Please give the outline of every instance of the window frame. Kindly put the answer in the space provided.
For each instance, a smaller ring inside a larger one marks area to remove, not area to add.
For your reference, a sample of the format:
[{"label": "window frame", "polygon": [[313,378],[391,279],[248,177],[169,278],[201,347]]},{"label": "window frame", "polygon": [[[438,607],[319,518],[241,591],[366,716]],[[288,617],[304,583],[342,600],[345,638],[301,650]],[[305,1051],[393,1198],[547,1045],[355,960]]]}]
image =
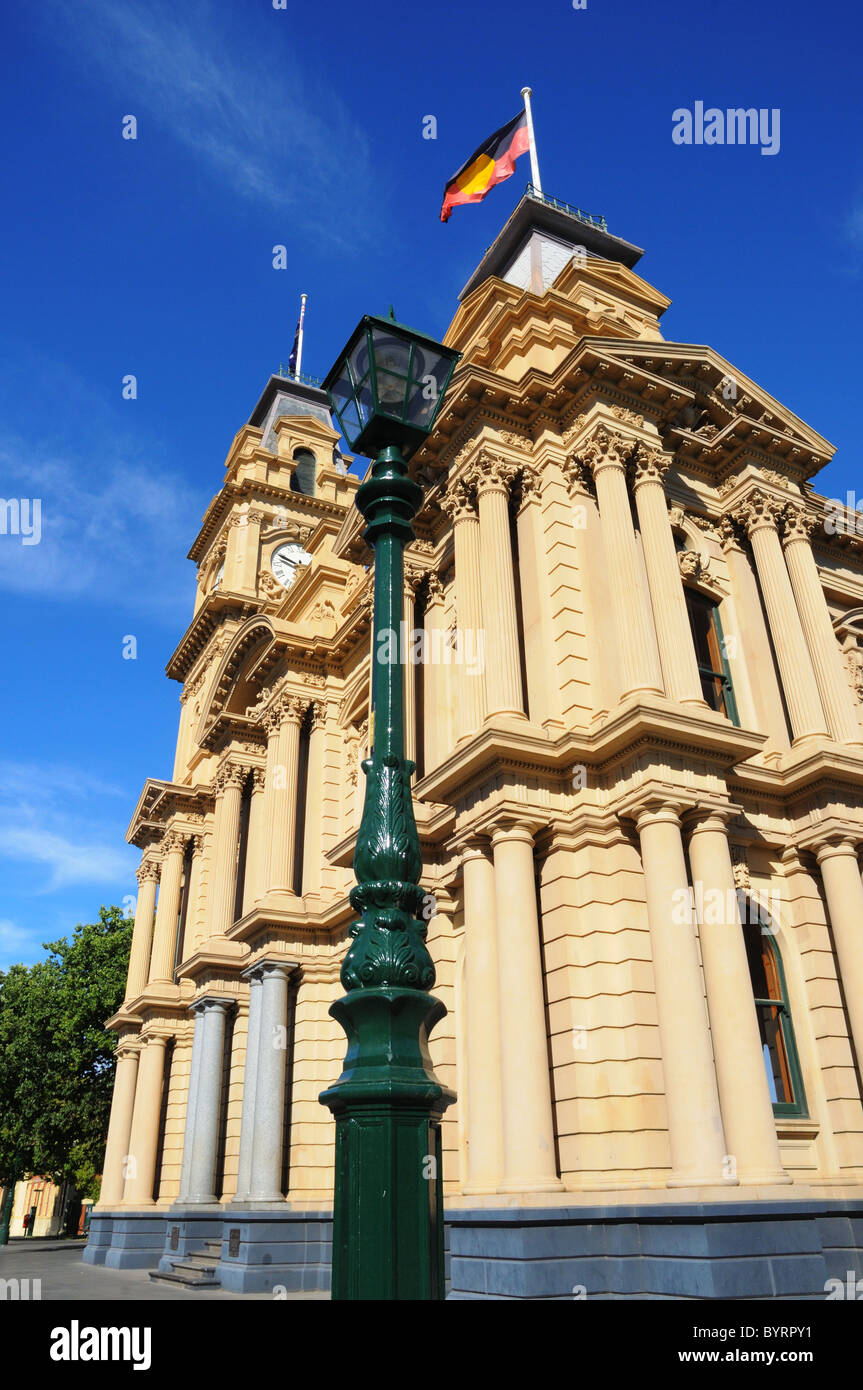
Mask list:
[{"label": "window frame", "polygon": [[776,1010],[777,1018],[794,1101],[773,1101],[772,1106],[775,1118],[809,1118],[809,1113],[794,1026],[788,995],[787,983],[781,954],[774,931],[764,930],[763,925],[758,921],[746,925],[751,929],[757,928],[760,934],[761,952],[763,959],[765,944],[775,971],[776,984],[779,994],[778,998],[764,998],[755,995],[753,986],[753,997],[761,1035],[761,1009],[768,1008]]},{"label": "window frame", "polygon": [[714,630],[720,670],[705,666],[699,661],[694,632],[693,636],[696,664],[699,676],[713,682],[720,681],[725,707],[725,716],[736,728],[741,726],[730,667],[724,649],[724,635],[720,611],[720,603],[710,595],[695,586],[683,584],[687,605],[687,612],[691,631],[694,630],[689,596],[693,595],[693,600],[699,600],[708,612]]}]

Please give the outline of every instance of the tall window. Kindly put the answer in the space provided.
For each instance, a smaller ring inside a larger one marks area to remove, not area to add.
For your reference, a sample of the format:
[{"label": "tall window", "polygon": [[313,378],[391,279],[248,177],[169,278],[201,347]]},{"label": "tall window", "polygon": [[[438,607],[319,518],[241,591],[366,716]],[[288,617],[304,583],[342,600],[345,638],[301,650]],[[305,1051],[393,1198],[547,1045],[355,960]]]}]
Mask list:
[{"label": "tall window", "polygon": [[762,1045],[762,1051],[774,1112],[778,1116],[807,1115],[807,1108],[781,958],[774,939],[763,930],[760,921],[744,924],[744,931],[750,974]]},{"label": "tall window", "polygon": [[298,754],[298,774],[293,865],[293,891],[297,896],[301,896],[303,883],[306,813],[311,728],[313,711],[311,705],[305,715],[300,731]]},{"label": "tall window", "polygon": [[174,967],[174,977],[176,982],[177,971],[184,958],[186,932],[189,908],[191,869],[194,847],[193,842],[190,838],[186,845],[183,861],[183,868],[180,904],[176,940]]},{"label": "tall window", "polygon": [[522,707],[526,716],[530,718],[528,683],[527,674],[522,590],[516,505],[510,505],[509,515],[511,548],[513,568],[520,680],[522,700]]},{"label": "tall window", "polygon": [[243,786],[240,810],[240,818],[235,885],[234,916],[232,920],[236,921],[242,916],[249,841],[249,834],[251,803],[255,775],[250,771]]},{"label": "tall window", "polygon": [[703,695],[709,707],[722,714],[734,724],[740,726],[730,672],[725,654],[723,636],[718,606],[712,599],[696,590],[685,588],[685,595]]},{"label": "tall window", "polygon": [[157,1147],[152,1197],[154,1202],[158,1200],[160,1191],[166,1134],[167,1114],[170,1095],[170,1088],[175,1042],[173,1038],[167,1042],[164,1055],[162,1091],[157,1136]]},{"label": "tall window", "polygon": [[228,1106],[230,1090],[234,1030],[236,1018],[235,1012],[231,1012],[226,1021],[225,1037],[222,1058],[222,1070],[218,1116],[218,1131],[214,1190],[217,1198],[221,1200],[224,1190],[225,1166],[228,1119]]},{"label": "tall window", "polygon": [[290,479],[290,489],[313,497],[315,491],[316,462],[314,454],[309,449],[297,449],[293,455],[295,466]]}]

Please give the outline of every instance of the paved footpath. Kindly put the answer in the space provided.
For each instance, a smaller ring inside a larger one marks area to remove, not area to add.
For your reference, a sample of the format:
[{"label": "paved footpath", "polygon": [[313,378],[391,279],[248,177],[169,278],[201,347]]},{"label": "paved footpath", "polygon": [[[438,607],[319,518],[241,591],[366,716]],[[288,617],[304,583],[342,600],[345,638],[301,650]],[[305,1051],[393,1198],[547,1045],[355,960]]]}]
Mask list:
[{"label": "paved footpath", "polygon": [[[127,1301],[192,1302],[230,1300],[274,1302],[271,1293],[238,1294],[222,1290],[190,1289],[150,1280],[147,1271],[106,1269],[102,1266],[85,1265],[81,1260],[85,1241],[17,1238],[0,1247],[0,1279],[41,1280],[41,1301]],[[328,1293],[288,1294],[288,1299],[329,1300]]]}]

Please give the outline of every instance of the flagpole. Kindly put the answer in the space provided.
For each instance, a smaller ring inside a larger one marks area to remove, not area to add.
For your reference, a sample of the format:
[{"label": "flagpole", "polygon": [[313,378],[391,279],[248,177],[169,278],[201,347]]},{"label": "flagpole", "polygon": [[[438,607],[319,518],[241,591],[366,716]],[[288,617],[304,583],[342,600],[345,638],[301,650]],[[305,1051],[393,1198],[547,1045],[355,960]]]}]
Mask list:
[{"label": "flagpole", "polygon": [[529,148],[531,168],[531,181],[537,193],[542,193],[532,116],[531,101],[532,92],[531,88],[526,86],[520,90],[524,103],[529,141]]},{"label": "flagpole", "polygon": [[295,379],[299,380],[301,371],[302,352],[303,348],[304,324],[305,307],[308,296],[306,293],[301,293],[301,307],[298,330],[297,361],[296,360]]}]

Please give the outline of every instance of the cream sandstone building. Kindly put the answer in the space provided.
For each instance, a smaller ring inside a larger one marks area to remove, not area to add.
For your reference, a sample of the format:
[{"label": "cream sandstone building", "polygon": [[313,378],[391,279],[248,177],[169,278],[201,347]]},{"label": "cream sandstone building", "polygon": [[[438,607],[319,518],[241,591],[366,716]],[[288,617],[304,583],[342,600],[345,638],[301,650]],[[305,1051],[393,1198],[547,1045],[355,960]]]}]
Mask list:
[{"label": "cream sandstone building", "polygon": [[[452,1297],[775,1296],[822,1293],[826,1278],[859,1268],[863,1243],[863,1116],[858,1065],[863,1055],[863,729],[860,716],[863,547],[857,538],[831,533],[810,480],[833,454],[828,442],[710,348],[664,341],[658,321],[670,301],[633,271],[641,252],[576,210],[526,195],[464,290],[446,340],[464,353],[434,434],[414,462],[427,494],[406,559],[405,632],[430,660],[405,663],[407,726],[438,995],[449,1011],[430,1041],[435,1068],[459,1099],[444,1115],[444,1175]],[[190,555],[199,568],[194,616],[167,668],[183,689],[173,777],[146,782],[128,834],[143,856],[126,1001],[111,1022],[120,1046],[102,1193],[85,1258],[243,1289],[327,1287],[334,1126],[317,1095],[340,1074],[346,1040],[329,1014],[353,916],[348,901],[369,726],[371,575],[354,490],[322,392],[275,376],[234,444]]]}]

